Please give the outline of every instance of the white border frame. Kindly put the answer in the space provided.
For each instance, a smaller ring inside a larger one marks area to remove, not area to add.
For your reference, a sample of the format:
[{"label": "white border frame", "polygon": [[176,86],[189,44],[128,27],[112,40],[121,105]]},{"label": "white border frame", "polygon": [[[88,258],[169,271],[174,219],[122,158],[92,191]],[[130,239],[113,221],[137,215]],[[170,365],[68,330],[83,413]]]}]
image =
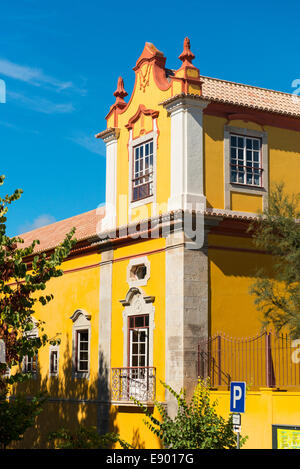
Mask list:
[{"label": "white border frame", "polygon": [[[49,377],[58,377],[59,375],[59,345],[57,344],[55,345],[50,345],[49,350]],[[57,354],[57,372],[55,373],[51,373],[51,352],[55,352],[56,350]]]},{"label": "white border frame", "polygon": [[[143,286],[147,285],[147,283],[150,277],[150,263],[147,257],[145,256],[141,256],[143,257],[139,257],[131,259],[130,260],[127,266],[127,282],[130,287],[136,287]],[[146,274],[144,278],[140,279],[134,280],[130,278],[130,273],[132,268],[138,265],[145,265],[146,269]]]},{"label": "white border frame", "polygon": [[133,287],[127,292],[126,298],[120,301],[124,307],[123,314],[123,367],[128,367],[128,319],[130,316],[143,315],[149,315],[149,367],[153,367],[153,343],[155,324],[154,320],[155,318],[155,308],[152,303],[153,303],[155,298],[151,296],[146,296],[141,288]]},{"label": "white border frame", "polygon": [[[132,137],[132,130],[130,130],[129,142],[128,146],[129,156],[129,165],[128,188],[128,218],[131,222],[131,216],[132,210],[138,207],[152,203],[154,212],[155,212],[156,203],[157,185],[157,137],[158,139],[157,123],[156,119],[153,119],[153,131],[152,131],[134,139]],[[133,149],[137,146],[151,140],[153,140],[153,194],[146,198],[132,202],[132,185],[133,163]],[[153,212],[152,216],[156,214]]]},{"label": "white border frame", "polygon": [[[236,192],[240,193],[258,195],[262,196],[262,207],[264,211],[267,207],[269,184],[268,144],[268,136],[267,132],[263,131],[252,130],[247,128],[237,127],[226,125],[224,127],[224,210],[231,210],[231,192]],[[261,152],[262,178],[261,176],[262,183],[262,187],[230,182],[230,134],[235,134],[247,137],[260,138],[262,142]]]},{"label": "white border frame", "polygon": [[[26,358],[28,358],[28,354],[24,356],[22,362],[22,372],[25,374],[31,374],[31,378],[33,379],[37,379],[37,376],[39,372],[38,360],[39,358],[38,352],[36,352],[36,371],[34,372],[30,372],[26,370]],[[25,332],[25,334],[28,338],[32,337],[33,338],[39,337],[38,321],[33,317],[30,318],[30,319],[34,325],[34,327],[29,331]]]},{"label": "white border frame", "polygon": [[[90,373],[90,358],[91,336],[91,325],[90,321],[91,317],[85,310],[81,309],[77,309],[74,313],[70,318],[73,322],[72,333],[72,377],[82,379],[89,379]],[[88,365],[88,372],[80,372],[76,370],[76,333],[81,330],[88,330],[88,358],[89,356]]]}]

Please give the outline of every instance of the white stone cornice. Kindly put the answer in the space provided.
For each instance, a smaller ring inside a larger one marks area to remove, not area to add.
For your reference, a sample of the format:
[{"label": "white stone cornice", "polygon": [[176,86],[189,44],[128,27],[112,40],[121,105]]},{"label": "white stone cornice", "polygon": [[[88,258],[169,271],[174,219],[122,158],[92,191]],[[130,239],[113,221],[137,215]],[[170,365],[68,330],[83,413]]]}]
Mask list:
[{"label": "white stone cornice", "polygon": [[119,138],[120,130],[119,128],[108,128],[101,132],[94,137],[102,139],[104,142],[105,143],[109,143],[115,141]]},{"label": "white stone cornice", "polygon": [[200,96],[196,95],[191,95],[181,94],[172,97],[165,101],[160,103],[170,114],[180,110],[185,109],[192,107],[195,107],[202,110],[206,108],[210,101],[204,99]]}]

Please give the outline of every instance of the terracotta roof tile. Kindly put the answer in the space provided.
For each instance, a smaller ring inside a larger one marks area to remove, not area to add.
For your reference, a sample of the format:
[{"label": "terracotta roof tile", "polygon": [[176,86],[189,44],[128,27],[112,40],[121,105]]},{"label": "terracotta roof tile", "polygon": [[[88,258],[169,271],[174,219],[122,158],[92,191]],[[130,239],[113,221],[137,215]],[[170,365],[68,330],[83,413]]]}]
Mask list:
[{"label": "terracotta roof tile", "polygon": [[74,227],[76,228],[75,237],[78,241],[86,239],[97,235],[97,226],[104,216],[105,212],[105,207],[101,207],[57,222],[31,231],[18,236],[24,240],[23,248],[31,244],[33,240],[39,239],[40,243],[36,247],[35,251],[38,252],[44,251],[55,248],[58,245],[63,241],[66,234]]},{"label": "terracotta roof tile", "polygon": [[202,83],[202,98],[215,101],[250,107],[260,110],[299,117],[300,117],[300,97],[293,94],[286,93],[252,86],[213,78],[209,77],[201,76]]},{"label": "terracotta roof tile", "polygon": [[[248,107],[248,108],[300,118],[300,96],[296,95],[253,86],[228,81],[204,76],[199,76],[202,83],[202,95],[189,94],[188,97],[201,100],[209,100],[209,101]],[[173,101],[180,97],[187,96],[183,93],[175,95],[159,104],[165,105]]]}]

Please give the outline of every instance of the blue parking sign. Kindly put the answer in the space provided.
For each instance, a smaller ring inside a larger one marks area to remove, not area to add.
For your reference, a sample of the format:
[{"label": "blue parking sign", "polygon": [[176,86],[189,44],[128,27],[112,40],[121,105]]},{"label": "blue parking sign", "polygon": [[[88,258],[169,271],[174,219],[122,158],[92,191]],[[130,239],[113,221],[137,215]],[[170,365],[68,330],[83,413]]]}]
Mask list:
[{"label": "blue parking sign", "polygon": [[230,412],[239,413],[244,413],[245,411],[245,405],[246,387],[246,383],[244,382],[231,382],[230,385]]}]

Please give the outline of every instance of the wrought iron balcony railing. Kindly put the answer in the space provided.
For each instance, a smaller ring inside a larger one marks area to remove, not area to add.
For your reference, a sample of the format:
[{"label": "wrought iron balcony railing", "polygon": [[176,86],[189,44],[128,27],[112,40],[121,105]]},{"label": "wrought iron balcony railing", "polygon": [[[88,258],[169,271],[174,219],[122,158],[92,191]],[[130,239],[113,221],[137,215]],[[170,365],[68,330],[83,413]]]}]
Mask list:
[{"label": "wrought iron balcony railing", "polygon": [[134,398],[141,402],[145,403],[145,402],[149,403],[155,401],[156,385],[156,369],[153,367],[127,367],[125,368],[112,368],[112,390],[111,397],[112,401],[125,402],[133,402],[131,398]]}]

